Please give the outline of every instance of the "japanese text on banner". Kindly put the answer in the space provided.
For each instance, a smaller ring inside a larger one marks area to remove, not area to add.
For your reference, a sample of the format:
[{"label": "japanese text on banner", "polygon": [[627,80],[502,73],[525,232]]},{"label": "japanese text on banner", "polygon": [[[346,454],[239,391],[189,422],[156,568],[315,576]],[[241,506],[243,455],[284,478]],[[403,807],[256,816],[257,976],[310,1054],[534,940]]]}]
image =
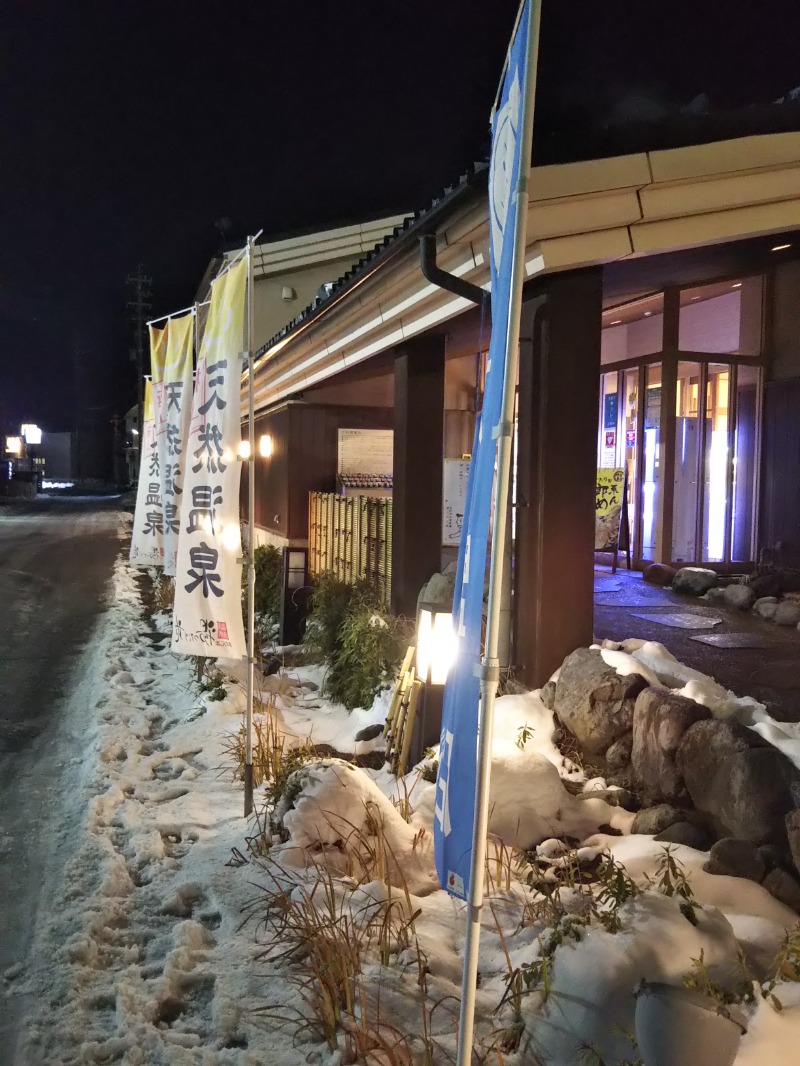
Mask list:
[{"label": "japanese text on banner", "polygon": [[172,650],[186,654],[238,658],[245,654],[241,585],[241,539],[239,519],[239,493],[242,463],[236,458],[240,443],[240,403],[241,357],[244,345],[244,315],[248,261],[242,259],[213,283],[210,309],[198,359],[186,455],[176,568],[174,619]]}]

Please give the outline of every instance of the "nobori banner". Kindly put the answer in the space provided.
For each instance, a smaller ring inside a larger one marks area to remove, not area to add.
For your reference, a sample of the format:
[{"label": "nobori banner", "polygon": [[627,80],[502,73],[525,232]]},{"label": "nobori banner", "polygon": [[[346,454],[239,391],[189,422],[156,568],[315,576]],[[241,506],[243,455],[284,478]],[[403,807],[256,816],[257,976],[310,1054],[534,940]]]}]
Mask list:
[{"label": "nobori banner", "polygon": [[156,435],[163,507],[163,550],[164,574],[175,575],[186,463],[186,447],[189,430],[192,404],[192,361],[194,326],[194,316],[189,314],[178,318],[169,319],[165,329],[166,339],[164,359],[161,365],[153,368],[153,388]]},{"label": "nobori banner", "polygon": [[[163,565],[163,506],[160,458],[157,445],[155,415],[152,383],[149,379],[145,383],[142,424],[139,428],[139,444],[141,457],[137,495],[130,551],[130,563],[142,567]],[[154,329],[151,325],[150,330],[151,360],[151,371],[158,376],[162,373],[166,342],[166,329]]]},{"label": "nobori banner", "polygon": [[238,658],[245,654],[241,580],[241,538],[239,518],[239,495],[242,464],[237,456],[240,443],[240,386],[244,343],[245,303],[248,264],[245,257],[213,283],[209,312],[198,358],[186,455],[176,569],[172,650],[186,654]]},{"label": "nobori banner", "polygon": [[465,899],[469,895],[478,767],[479,713],[481,640],[490,516],[506,366],[506,335],[510,320],[514,245],[518,217],[517,188],[521,165],[527,167],[530,161],[521,159],[523,87],[529,57],[526,53],[530,9],[527,3],[522,7],[500,96],[500,105],[492,120],[492,148],[489,179],[492,329],[483,401],[468,478],[454,599],[458,644],[457,657],[445,687],[434,825],[435,860],[440,883],[451,893]]}]

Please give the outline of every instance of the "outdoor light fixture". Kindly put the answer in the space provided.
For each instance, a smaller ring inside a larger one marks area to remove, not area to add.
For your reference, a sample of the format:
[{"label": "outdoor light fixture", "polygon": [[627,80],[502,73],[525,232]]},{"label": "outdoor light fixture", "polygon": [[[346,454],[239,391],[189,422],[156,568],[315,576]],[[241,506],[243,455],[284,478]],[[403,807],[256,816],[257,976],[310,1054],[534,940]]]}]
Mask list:
[{"label": "outdoor light fixture", "polygon": [[36,445],[41,444],[42,438],[42,431],[36,424],[23,424],[21,428],[22,435],[28,445]]},{"label": "outdoor light fixture", "polygon": [[6,451],[12,454],[19,456],[22,450],[22,439],[18,436],[10,436],[6,438]]},{"label": "outdoor light fixture", "polygon": [[138,429],[134,428],[132,428],[131,431],[132,435],[134,435],[138,436],[140,434],[139,433]]},{"label": "outdoor light fixture", "polygon": [[260,437],[259,448],[260,455],[265,458],[270,458],[273,453],[273,441],[271,435],[265,434]]},{"label": "outdoor light fixture", "polygon": [[243,439],[238,446],[237,453],[238,457],[243,460],[248,460],[250,457],[250,445],[249,440]]},{"label": "outdoor light fixture", "polygon": [[429,684],[441,686],[445,684],[448,672],[455,658],[456,650],[456,639],[453,627],[452,611],[451,606],[424,602],[420,605],[417,638],[416,670],[418,679]]}]

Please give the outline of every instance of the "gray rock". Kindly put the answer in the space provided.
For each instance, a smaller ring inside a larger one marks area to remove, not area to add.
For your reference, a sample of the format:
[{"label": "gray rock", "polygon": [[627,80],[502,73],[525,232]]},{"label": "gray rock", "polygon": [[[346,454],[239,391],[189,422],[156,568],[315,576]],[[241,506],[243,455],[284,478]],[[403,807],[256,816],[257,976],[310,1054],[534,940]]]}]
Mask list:
[{"label": "gray rock", "polygon": [[354,738],[354,742],[367,742],[375,739],[383,733],[385,726],[381,723],[376,723],[365,727],[361,730],[357,732]]},{"label": "gray rock", "polygon": [[554,709],[555,702],[556,682],[548,680],[542,688],[540,694],[540,698],[547,709],[552,710]]},{"label": "gray rock", "polygon": [[783,626],[797,626],[800,621],[800,604],[792,600],[782,600],[777,606],[775,614],[773,619],[775,624]]},{"label": "gray rock", "polygon": [[674,824],[687,820],[687,812],[676,808],[668,804],[658,804],[638,812],[633,822],[631,830],[632,834],[639,834],[654,835],[659,834]]},{"label": "gray rock", "polygon": [[683,567],[677,571],[672,583],[673,591],[696,596],[700,596],[718,584],[718,576],[713,570],[697,567]]},{"label": "gray rock", "polygon": [[773,620],[777,610],[778,604],[776,599],[771,597],[767,597],[756,601],[753,607],[754,612],[760,617],[766,620]]},{"label": "gray rock", "polygon": [[437,573],[424,585],[417,601],[440,605],[452,605],[453,601],[455,584],[455,576]]},{"label": "gray rock", "polygon": [[607,769],[611,772],[617,772],[622,770],[629,766],[631,761],[633,739],[632,732],[622,736],[611,744],[607,750],[605,757]]},{"label": "gray rock", "polygon": [[700,597],[702,600],[714,603],[719,603],[724,602],[727,589],[725,587],[717,586],[709,589],[705,594]]},{"label": "gray rock", "polygon": [[713,836],[706,830],[690,822],[680,820],[654,836],[655,841],[660,842],[684,845],[699,851],[708,851],[713,843]]},{"label": "gray rock", "polygon": [[785,820],[789,847],[794,865],[800,873],[800,810],[795,809],[788,813]]},{"label": "gray rock", "polygon": [[749,841],[730,837],[726,837],[719,840],[712,846],[709,858],[704,867],[705,871],[711,874],[725,875],[744,878],[760,883],[767,872],[766,866],[758,855],[758,850],[754,844]]},{"label": "gray rock", "polygon": [[756,844],[777,842],[781,844],[785,838],[785,816],[796,806],[795,797],[800,795],[800,775],[791,762],[754,732],[734,721],[709,719],[692,724],[683,735],[677,751],[676,762],[694,806],[724,828],[726,835],[749,840]]},{"label": "gray rock", "polygon": [[617,806],[630,811],[636,809],[636,802],[631,793],[622,788],[599,789],[586,792],[581,792],[576,795],[577,800],[602,799],[611,806]]},{"label": "gray rock", "polygon": [[711,718],[709,711],[689,699],[664,689],[646,688],[638,695],[634,710],[631,759],[634,772],[645,796],[652,800],[662,799],[674,803],[684,801],[688,796],[682,773],[676,763],[676,755],[682,736],[689,727],[699,721]]},{"label": "gray rock", "polygon": [[781,866],[783,859],[780,849],[776,845],[768,844],[758,847],[757,852],[760,860],[764,865],[768,872],[777,866]]},{"label": "gray rock", "polygon": [[780,576],[776,573],[769,573],[767,574],[751,576],[749,584],[758,598],[769,597],[775,597],[780,595],[781,587]]},{"label": "gray rock", "polygon": [[723,594],[725,603],[729,606],[739,610],[749,610],[756,598],[755,594],[751,588],[745,585],[737,584],[732,584],[725,588]]},{"label": "gray rock", "polygon": [[796,912],[800,914],[800,885],[788,872],[780,868],[774,868],[766,877],[762,883],[763,887],[767,889],[774,898]]},{"label": "gray rock", "polygon": [[570,654],[562,665],[555,693],[554,710],[558,717],[574,735],[582,748],[589,754],[603,753],[617,739],[631,730],[635,699],[647,684],[640,675],[634,674],[623,677],[603,661],[599,650],[581,648]]}]

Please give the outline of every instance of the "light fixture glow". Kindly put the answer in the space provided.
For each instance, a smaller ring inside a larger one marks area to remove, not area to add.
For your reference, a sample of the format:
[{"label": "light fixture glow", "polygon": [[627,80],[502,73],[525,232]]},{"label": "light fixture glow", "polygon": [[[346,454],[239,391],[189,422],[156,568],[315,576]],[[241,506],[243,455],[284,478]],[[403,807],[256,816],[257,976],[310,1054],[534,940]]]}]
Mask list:
[{"label": "light fixture glow", "polygon": [[260,437],[259,448],[260,455],[265,458],[271,457],[273,453],[273,441],[270,434],[265,434]]},{"label": "light fixture glow", "polygon": [[644,317],[650,317],[652,314],[652,312],[650,311],[645,311],[644,313]]},{"label": "light fixture glow", "polygon": [[429,604],[421,606],[418,628],[417,643],[417,675],[421,681],[437,685],[445,685],[448,672],[455,659],[457,650],[457,642],[451,610],[447,608]]},{"label": "light fixture glow", "polygon": [[784,250],[791,248],[791,243],[785,243],[772,247],[771,250],[772,252],[776,252]]},{"label": "light fixture glow", "polygon": [[615,326],[613,325],[618,325],[622,323],[622,319],[618,319],[610,322],[610,325]]},{"label": "light fixture glow", "polygon": [[228,550],[235,551],[239,549],[240,543],[240,532],[238,524],[232,523],[224,527],[221,537],[223,546]]},{"label": "light fixture glow", "polygon": [[241,440],[237,449],[237,454],[240,459],[245,460],[250,459],[250,445],[249,440]]},{"label": "light fixture glow", "polygon": [[6,438],[6,452],[20,456],[22,449],[22,438],[18,436],[10,436]]},{"label": "light fixture glow", "polygon": [[41,444],[42,436],[42,430],[35,424],[23,424],[21,428],[22,434],[27,444],[36,445]]},{"label": "light fixture glow", "polygon": [[742,287],[742,282],[737,282],[732,285],[732,289],[737,289]]}]

